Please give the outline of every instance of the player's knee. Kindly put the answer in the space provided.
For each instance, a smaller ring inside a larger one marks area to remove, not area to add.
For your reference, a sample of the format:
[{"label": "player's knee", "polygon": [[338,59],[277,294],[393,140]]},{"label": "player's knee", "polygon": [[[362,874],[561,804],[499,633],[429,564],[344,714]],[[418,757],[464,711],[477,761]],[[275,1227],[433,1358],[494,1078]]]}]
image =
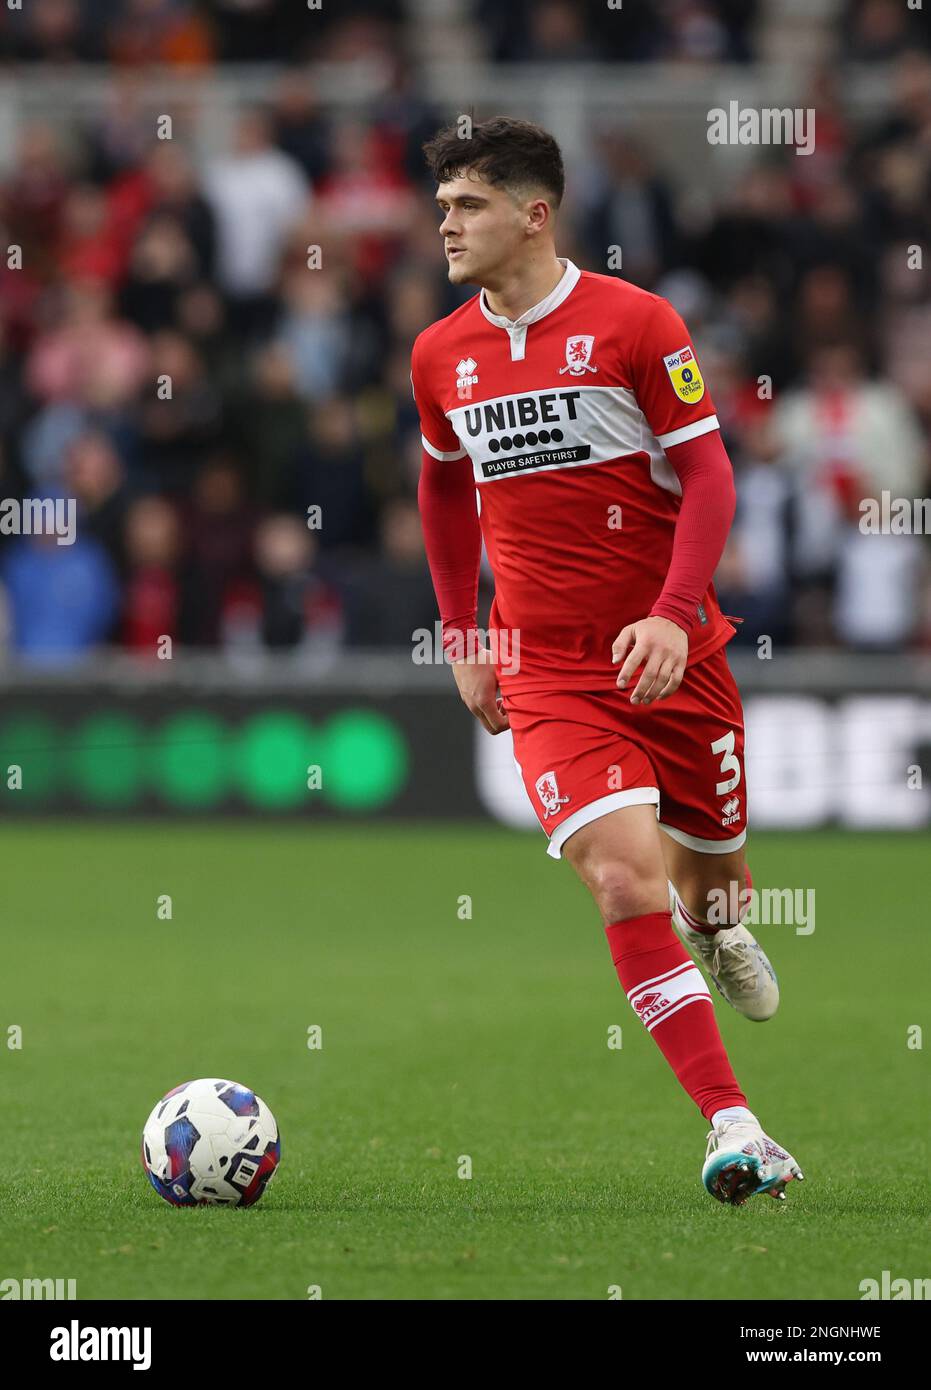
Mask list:
[{"label": "player's knee", "polygon": [[666,908],[668,904],[665,881],[657,877],[648,877],[636,866],[620,860],[608,860],[589,866],[586,876],[586,882],[605,920],[614,922]]}]

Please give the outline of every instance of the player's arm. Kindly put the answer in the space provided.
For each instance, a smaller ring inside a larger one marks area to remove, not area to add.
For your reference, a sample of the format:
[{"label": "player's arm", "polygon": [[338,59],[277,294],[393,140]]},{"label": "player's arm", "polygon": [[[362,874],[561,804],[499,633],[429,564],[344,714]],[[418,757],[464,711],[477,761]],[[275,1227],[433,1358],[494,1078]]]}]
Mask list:
[{"label": "player's arm", "polygon": [[490,733],[497,734],[509,725],[497,695],[498,685],[492,653],[478,644],[476,613],[481,551],[481,532],[478,518],[471,461],[467,456],[457,459],[436,459],[424,448],[418,488],[418,501],[428,562],[441,616],[444,652],[448,654],[462,700]]},{"label": "player's arm", "polygon": [[418,502],[428,563],[441,617],[444,653],[448,653],[457,685],[464,703],[490,733],[498,734],[509,725],[500,702],[493,656],[477,639],[477,599],[482,543],[471,461],[443,415],[429,404],[429,396],[419,372],[415,347],[410,378],[422,425],[422,463],[418,486]]},{"label": "player's arm", "polygon": [[648,617],[623,629],[611,649],[614,660],[623,660],[617,683],[622,689],[642,663],[646,663],[630,702],[648,704],[673,694],[682,681],[688,656],[688,636],[698,608],[719,563],[735,511],[736,499],[732,467],[718,429],[695,438],[664,450],[682,485],[682,499],[676,525],[672,555],[664,586]]},{"label": "player's arm", "polygon": [[663,589],[647,616],[622,630],[612,647],[613,660],[622,663],[617,682],[622,689],[641,665],[644,669],[631,696],[631,704],[648,703],[671,696],[680,685],[687,664],[689,634],[695,624],[699,606],[719,562],[735,510],[736,498],[731,465],[722,441],[712,401],[704,385],[688,332],[678,313],[663,299],[654,300],[631,354],[629,368],[639,404],[681,484],[682,498],[676,525],[672,555]]}]

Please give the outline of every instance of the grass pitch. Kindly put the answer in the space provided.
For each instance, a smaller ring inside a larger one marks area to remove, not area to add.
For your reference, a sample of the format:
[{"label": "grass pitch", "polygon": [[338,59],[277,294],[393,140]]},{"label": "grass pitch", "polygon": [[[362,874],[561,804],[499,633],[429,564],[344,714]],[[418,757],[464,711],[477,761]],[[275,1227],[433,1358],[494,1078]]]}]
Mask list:
[{"label": "grass pitch", "polygon": [[[4,960],[0,990],[0,1086],[9,1142],[0,1174],[0,1278],[76,1278],[79,1298],[305,1299],[316,1285],[325,1299],[606,1299],[619,1286],[624,1299],[858,1299],[860,1279],[926,1275],[929,1234],[926,1135],[931,1091],[927,1053],[909,1044],[909,1027],[926,1022],[931,953],[925,899],[929,847],[926,837],[838,834],[751,837],[754,883],[816,889],[816,930],[807,937],[784,925],[757,929],[779,973],[784,1001],[774,1021],[755,1025],[715,1002],[734,1068],[763,1124],[798,1157],[808,1181],[790,1185],[784,1205],[759,1197],[737,1210],[715,1204],[699,1184],[706,1125],[631,1012],[617,982],[597,912],[568,865],[547,859],[543,837],[472,825],[38,824],[4,827]],[[169,1208],[148,1185],[138,1158],[140,1130],[152,1105],[170,1087],[197,1076],[225,1076],[253,1086],[274,1110],[282,1133],[282,1167],[261,1202],[252,1210]],[[157,920],[157,899],[172,897],[172,920]],[[6,1046],[11,1026],[22,1027],[22,1050]],[[311,1026],[322,1028],[322,1049],[307,1048]],[[621,1025],[622,1048],[608,1048],[611,1026]]]}]

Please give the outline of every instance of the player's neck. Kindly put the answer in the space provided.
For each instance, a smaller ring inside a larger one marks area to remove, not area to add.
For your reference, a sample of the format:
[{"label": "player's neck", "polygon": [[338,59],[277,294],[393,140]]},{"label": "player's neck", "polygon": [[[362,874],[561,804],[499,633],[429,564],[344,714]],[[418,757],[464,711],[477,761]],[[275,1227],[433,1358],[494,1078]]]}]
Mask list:
[{"label": "player's neck", "polygon": [[515,320],[546,298],[556,287],[567,270],[554,254],[539,264],[526,265],[510,274],[505,274],[500,283],[493,288],[486,285],[484,289],[486,303],[491,313],[511,320]]}]

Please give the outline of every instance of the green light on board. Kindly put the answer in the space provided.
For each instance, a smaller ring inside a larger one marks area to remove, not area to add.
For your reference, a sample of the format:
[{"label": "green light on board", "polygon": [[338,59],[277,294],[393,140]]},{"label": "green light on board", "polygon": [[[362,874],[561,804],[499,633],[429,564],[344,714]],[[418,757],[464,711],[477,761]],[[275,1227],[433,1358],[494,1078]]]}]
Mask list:
[{"label": "green light on board", "polygon": [[407,780],[409,762],[406,741],[391,721],[374,711],[351,710],[334,716],[327,724],[325,754],[323,764],[323,789],[327,802],[344,809],[367,810],[380,806],[395,796]]},{"label": "green light on board", "polygon": [[144,751],[146,731],[139,721],[118,713],[94,715],[74,729],[71,762],[72,777],[77,788],[92,805],[103,807],[129,806],[137,799],[143,789],[144,775]]},{"label": "green light on board", "polygon": [[230,776],[227,752],[227,730],[224,721],[206,713],[194,711],[171,716],[155,734],[153,756],[150,766],[152,780],[162,798],[171,805],[195,809],[215,805],[225,793]]},{"label": "green light on board", "polygon": [[247,799],[267,809],[286,809],[303,803],[310,794],[307,785],[307,766],[319,760],[319,737],[304,719],[290,712],[269,712],[257,716],[245,722],[240,731],[236,769],[238,782]]},{"label": "green light on board", "polygon": [[14,795],[25,803],[32,804],[42,801],[53,791],[60,777],[60,737],[55,725],[49,720],[39,715],[22,714],[10,718],[0,726],[0,773],[3,787],[10,796]]},{"label": "green light on board", "polygon": [[[173,713],[160,722],[144,720],[111,708],[62,728],[42,714],[12,712],[0,726],[0,787],[5,789],[22,768],[22,787],[14,792],[24,805],[53,800],[66,785],[91,809],[129,809],[153,791],[164,805],[193,811],[212,808],[234,793],[258,810],[285,811],[316,806],[363,812],[378,809],[396,797],[406,784],[410,769],[410,750],[403,730],[385,715],[370,709],[349,708],[330,715],[320,727],[289,708],[267,709],[244,719],[238,727],[208,710],[190,708]],[[308,768],[320,767],[321,785],[308,787]],[[6,796],[12,805],[13,789]]]}]

